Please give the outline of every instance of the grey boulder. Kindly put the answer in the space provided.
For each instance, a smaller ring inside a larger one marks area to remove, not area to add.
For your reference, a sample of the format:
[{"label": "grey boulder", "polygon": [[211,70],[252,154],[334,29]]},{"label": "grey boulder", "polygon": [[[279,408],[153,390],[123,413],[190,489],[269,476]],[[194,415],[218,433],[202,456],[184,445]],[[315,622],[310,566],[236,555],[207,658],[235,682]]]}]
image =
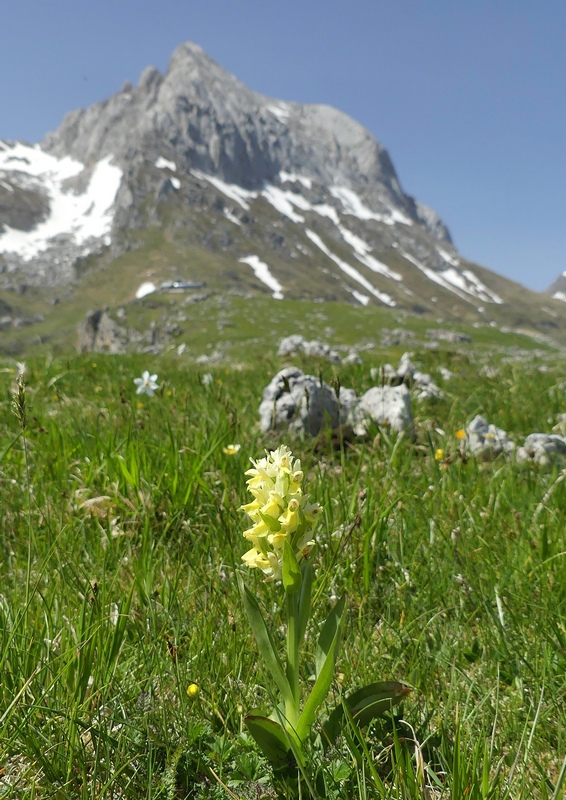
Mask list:
[{"label": "grey boulder", "polygon": [[400,432],[406,431],[412,427],[411,399],[409,389],[404,384],[397,386],[372,387],[361,398],[350,414],[350,421],[357,436],[365,435],[372,421],[380,425],[388,425],[394,430]]},{"label": "grey boulder", "polygon": [[263,391],[263,398],[259,408],[260,424],[262,431],[266,432],[270,430],[287,429],[301,435],[317,435],[324,426],[335,427],[340,423],[340,405],[335,392],[330,386],[313,376],[304,374],[300,369],[289,367],[278,372]]},{"label": "grey boulder", "polygon": [[556,463],[560,464],[566,461],[566,438],[557,434],[533,433],[526,437],[525,441],[522,447],[518,448],[517,455],[517,460],[522,462],[529,461],[545,466],[551,465]]},{"label": "grey boulder", "polygon": [[490,424],[482,415],[477,415],[466,428],[467,436],[464,446],[474,456],[488,460],[495,457],[503,452],[510,454],[514,452],[516,446],[509,438],[507,433],[502,429]]}]

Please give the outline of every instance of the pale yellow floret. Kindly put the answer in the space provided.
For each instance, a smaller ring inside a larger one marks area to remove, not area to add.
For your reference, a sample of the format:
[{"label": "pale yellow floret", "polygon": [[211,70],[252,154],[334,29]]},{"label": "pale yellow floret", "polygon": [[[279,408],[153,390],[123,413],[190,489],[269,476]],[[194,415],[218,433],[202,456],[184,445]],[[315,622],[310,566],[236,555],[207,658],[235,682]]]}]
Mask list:
[{"label": "pale yellow floret", "polygon": [[240,507],[255,524],[243,533],[253,546],[241,559],[251,568],[261,569],[268,580],[276,580],[281,578],[284,542],[290,542],[298,560],[306,559],[315,542],[309,538],[309,529],[313,524],[319,510],[318,504],[309,502],[308,495],[303,494],[302,483],[304,477],[299,460],[293,458],[291,451],[284,444],[275,450],[268,452],[264,458],[252,462],[254,466],[246,471],[248,488],[255,500]]}]

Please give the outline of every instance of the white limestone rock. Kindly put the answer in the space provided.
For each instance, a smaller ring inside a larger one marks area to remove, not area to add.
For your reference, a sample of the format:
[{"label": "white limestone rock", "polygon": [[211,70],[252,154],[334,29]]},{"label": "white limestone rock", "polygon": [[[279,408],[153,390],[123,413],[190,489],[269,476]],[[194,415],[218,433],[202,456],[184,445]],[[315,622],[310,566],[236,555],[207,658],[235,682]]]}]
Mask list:
[{"label": "white limestone rock", "polygon": [[300,354],[311,357],[318,358],[324,358],[334,363],[340,363],[341,359],[337,351],[332,349],[328,344],[315,340],[308,341],[301,334],[294,334],[285,337],[279,342],[278,355],[284,357]]},{"label": "white limestone rock", "polygon": [[418,400],[437,399],[441,399],[445,396],[442,391],[436,384],[429,374],[417,371],[413,373],[413,384],[417,389],[416,397]]},{"label": "white limestone rock", "polygon": [[533,433],[526,437],[524,444],[517,451],[517,460],[521,462],[531,461],[542,466],[547,466],[555,464],[561,465],[566,462],[566,437],[556,434]]},{"label": "white limestone rock", "polygon": [[350,415],[350,422],[356,434],[361,436],[366,434],[372,420],[380,425],[388,425],[394,430],[400,432],[409,430],[412,426],[411,400],[409,391],[405,385],[393,386],[374,387],[370,389],[362,396]]},{"label": "white limestone rock", "polygon": [[463,446],[470,451],[471,454],[479,458],[488,460],[495,457],[501,453],[513,454],[515,450],[516,446],[509,438],[507,432],[487,422],[483,416],[477,415],[470,423],[466,429],[467,437],[463,442]]},{"label": "white limestone rock", "polygon": [[438,366],[437,371],[445,382],[450,380],[454,377],[454,373],[449,369],[443,366]]},{"label": "white limestone rock", "polygon": [[362,358],[356,350],[351,350],[342,361],[343,365],[361,365],[363,362]]},{"label": "white limestone rock", "polygon": [[263,392],[263,398],[259,408],[260,426],[263,432],[274,429],[287,429],[301,435],[317,435],[324,426],[335,428],[340,422],[339,403],[335,392],[330,386],[313,376],[304,374],[299,368],[287,367],[276,374]]},{"label": "white limestone rock", "polygon": [[399,378],[404,379],[411,379],[416,370],[415,365],[411,362],[412,353],[406,351],[401,357],[399,365],[397,369],[397,374]]},{"label": "white limestone rock", "polygon": [[358,402],[358,398],[354,390],[349,388],[340,387],[339,395],[340,417],[341,422],[345,422],[349,420]]}]

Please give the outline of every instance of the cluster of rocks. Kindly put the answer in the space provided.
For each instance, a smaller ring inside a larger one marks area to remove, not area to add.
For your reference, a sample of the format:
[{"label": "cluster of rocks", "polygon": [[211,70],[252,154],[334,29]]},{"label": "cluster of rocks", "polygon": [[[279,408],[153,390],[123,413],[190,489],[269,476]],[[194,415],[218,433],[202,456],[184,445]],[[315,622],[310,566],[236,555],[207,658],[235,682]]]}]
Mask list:
[{"label": "cluster of rocks", "polygon": [[394,368],[391,364],[386,364],[379,368],[371,368],[370,373],[372,379],[377,380],[383,385],[387,384],[392,386],[404,384],[416,390],[416,397],[418,400],[435,399],[442,399],[444,394],[434,381],[431,376],[418,370],[411,360],[411,353],[406,352],[402,356],[398,367]]},{"label": "cluster of rocks", "polygon": [[41,314],[37,314],[32,317],[16,317],[8,315],[0,316],[0,331],[4,331],[10,329],[18,329],[43,321],[45,317]]},{"label": "cluster of rocks", "polygon": [[410,393],[406,385],[374,387],[358,398],[354,390],[342,387],[335,389],[318,378],[305,374],[299,368],[287,367],[278,372],[263,391],[263,398],[259,408],[260,426],[263,431],[284,428],[298,434],[317,435],[323,427],[335,428],[341,424],[351,425],[356,435],[364,435],[372,421],[389,425],[398,432],[412,429],[412,419]]},{"label": "cluster of rocks", "polygon": [[[341,425],[349,425],[356,436],[365,436],[372,423],[389,426],[393,431],[413,433],[413,422],[410,391],[404,379],[407,375],[413,379],[420,374],[414,370],[406,353],[395,372],[382,370],[398,383],[373,386],[359,398],[353,389],[329,385],[317,377],[306,374],[297,367],[287,367],[278,372],[265,388],[259,409],[260,427],[264,432],[284,429],[299,435],[316,436],[324,427],[334,429]],[[490,423],[482,415],[477,415],[468,425],[461,443],[462,451],[482,460],[490,460],[503,453],[519,462],[532,462],[543,466],[566,461],[566,437],[558,434],[531,433],[520,447],[512,441],[506,431]],[[413,385],[418,386],[418,376]]]},{"label": "cluster of rocks", "polygon": [[436,329],[428,329],[426,332],[426,336],[430,339],[437,341],[442,341],[452,343],[471,343],[472,339],[469,335],[447,329],[440,328]]},{"label": "cluster of rocks", "polygon": [[[110,313],[108,309],[101,309],[87,313],[84,321],[77,326],[77,349],[79,353],[96,352],[105,352],[111,354],[121,354],[134,351],[152,353],[160,353],[171,339],[181,334],[182,330],[179,325],[169,320],[167,327],[159,327],[153,321],[147,330],[143,332],[120,324]],[[124,315],[117,313],[118,318],[124,319]]]},{"label": "cluster of rocks", "polygon": [[286,357],[297,355],[302,355],[310,357],[323,358],[335,363],[341,363],[341,358],[338,352],[325,343],[316,340],[308,341],[301,334],[292,334],[280,340],[277,356]]},{"label": "cluster of rocks", "polygon": [[325,359],[333,363],[341,363],[345,365],[362,363],[362,359],[356,350],[350,350],[345,357],[341,356],[338,351],[326,343],[316,340],[306,340],[301,334],[292,334],[280,340],[277,356],[284,357],[288,357],[298,355],[315,358]]},{"label": "cluster of rocks", "polygon": [[466,436],[462,441],[462,449],[479,458],[487,460],[494,458],[502,453],[509,455],[521,463],[530,461],[544,466],[556,463],[566,462],[566,438],[558,434],[532,433],[526,437],[522,446],[518,446],[510,438],[507,432],[489,423],[482,415],[477,415],[466,428]]}]

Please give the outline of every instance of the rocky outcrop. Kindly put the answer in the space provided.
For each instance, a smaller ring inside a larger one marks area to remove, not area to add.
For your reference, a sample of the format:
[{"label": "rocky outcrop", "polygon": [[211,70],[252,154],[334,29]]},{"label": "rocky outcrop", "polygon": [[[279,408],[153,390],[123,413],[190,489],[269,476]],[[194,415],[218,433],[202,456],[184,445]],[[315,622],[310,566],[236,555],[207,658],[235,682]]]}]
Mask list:
[{"label": "rocky outcrop", "polygon": [[548,290],[548,293],[552,295],[553,298],[561,301],[566,302],[566,271],[564,271],[557,279]]},{"label": "rocky outcrop", "polygon": [[392,205],[424,227],[436,238],[450,239],[447,230],[433,211],[417,203],[403,192],[388,153],[365,128],[342,112],[327,106],[282,102],[252,91],[208,56],[198,45],[188,42],[175,49],[164,76],[152,67],[145,68],[136,87],[126,84],[118,94],[85,110],[80,109],[67,115],[58,130],[46,137],[42,147],[58,157],[69,155],[86,164],[110,155],[123,167],[140,154],[147,160],[165,157],[182,169],[195,169],[220,178],[228,183],[252,189],[274,181],[281,171],[305,175],[326,186],[339,185],[361,190],[375,211],[390,211]]},{"label": "rocky outcrop", "polygon": [[96,310],[88,314],[84,322],[78,326],[78,338],[77,349],[80,354],[93,351],[115,354],[125,352],[129,341],[128,331],[121,326],[110,316],[106,310]]},{"label": "rocky outcrop", "polygon": [[364,436],[372,423],[388,426],[393,430],[399,432],[407,431],[412,425],[410,393],[405,385],[393,387],[374,387],[358,399],[353,389],[341,387],[336,390],[312,375],[307,375],[297,368],[287,367],[277,373],[265,389],[259,409],[260,426],[263,431],[286,429],[297,434],[315,436],[324,428],[335,428],[341,424],[351,425],[356,435]]},{"label": "rocky outcrop", "polygon": [[340,404],[335,392],[330,386],[311,375],[305,375],[301,370],[289,367],[276,374],[263,392],[263,398],[259,408],[260,426],[263,431],[275,430],[283,428],[299,434],[317,435],[323,427],[336,427],[340,421]]}]

